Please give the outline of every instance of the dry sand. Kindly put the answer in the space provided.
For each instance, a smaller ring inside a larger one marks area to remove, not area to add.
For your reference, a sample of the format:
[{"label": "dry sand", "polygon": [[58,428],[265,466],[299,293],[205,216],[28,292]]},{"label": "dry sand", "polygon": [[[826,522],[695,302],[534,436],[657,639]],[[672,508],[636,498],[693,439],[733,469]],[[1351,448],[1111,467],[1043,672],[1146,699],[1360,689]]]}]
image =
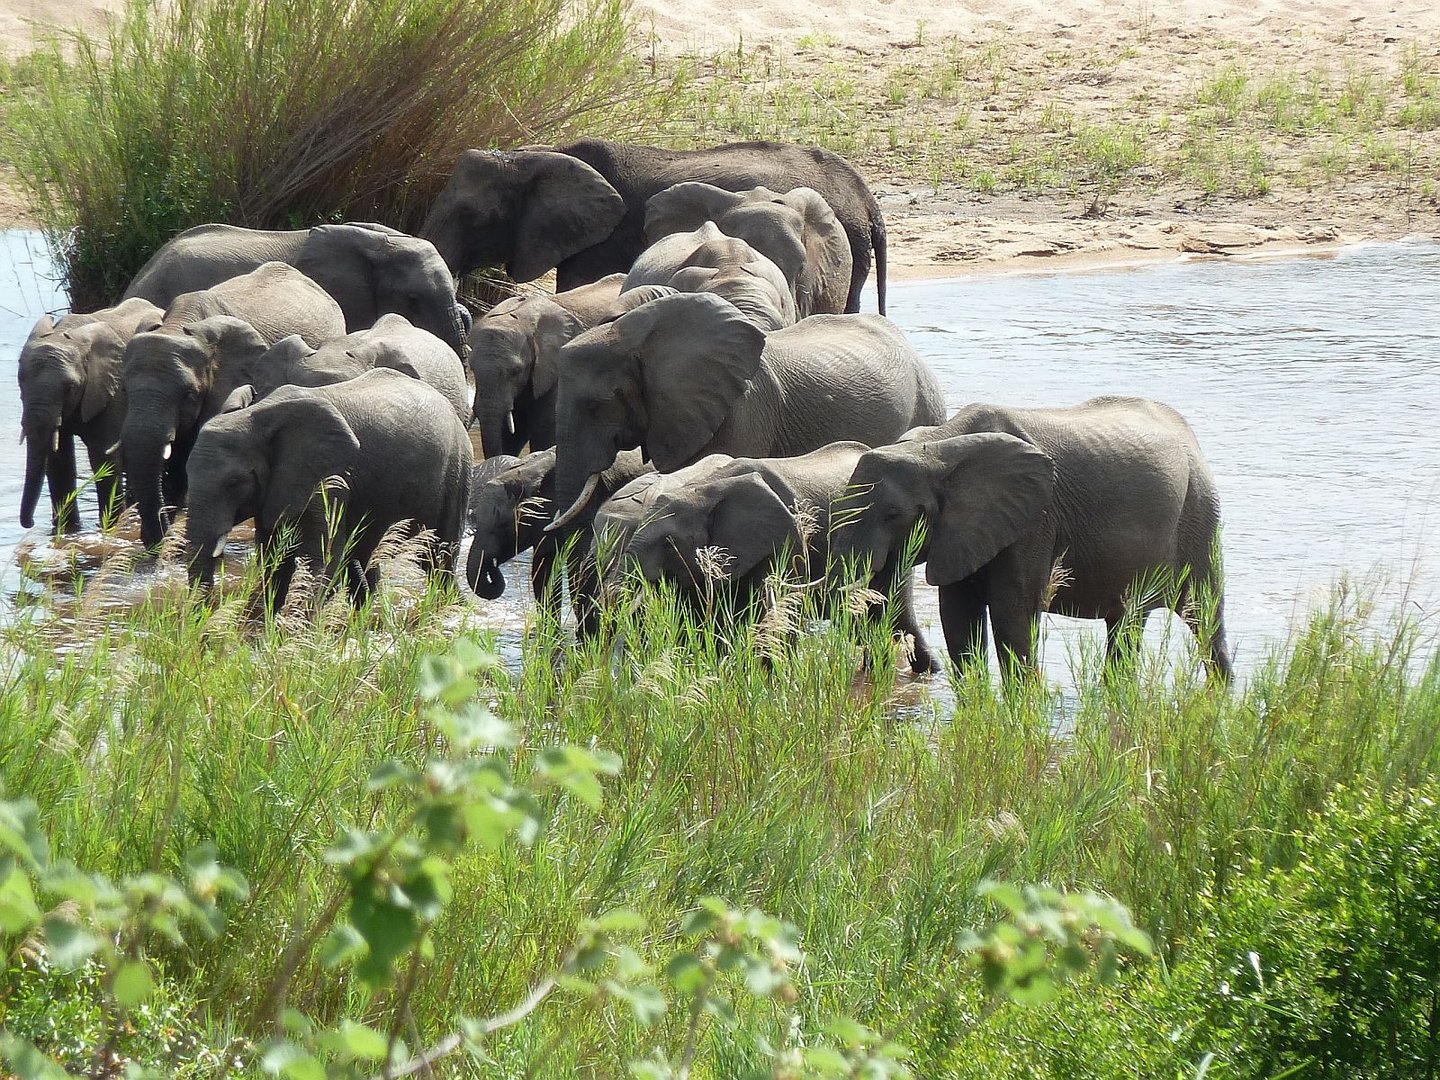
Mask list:
[{"label": "dry sand", "polygon": [[[671,0],[635,0],[640,29],[637,51],[663,64],[690,55],[704,79],[727,77],[708,57],[737,52],[783,70],[790,80],[825,79],[840,70],[874,101],[946,49],[985,50],[1004,44],[991,95],[964,107],[984,134],[966,151],[980,161],[1034,135],[1040,108],[1061,105],[1074,122],[1117,123],[1185,108],[1203,79],[1229,64],[1251,71],[1372,71],[1393,76],[1409,58],[1440,71],[1440,5],[1416,0],[1340,2],[1333,0],[1188,0],[1174,4],[1141,0],[1001,0],[961,3],[908,0]],[[1439,234],[1440,131],[1405,133],[1405,151],[1416,165],[1401,178],[1351,169],[1340,176],[1308,177],[1309,144],[1279,138],[1264,148],[1276,169],[1290,174],[1262,194],[1208,196],[1184,177],[1162,177],[1109,190],[977,189],[977,184],[927,178],[924,167],[870,144],[847,151],[880,197],[889,224],[891,266],[896,277],[1152,260],[1180,254],[1302,250],[1417,232]],[[94,29],[120,0],[0,0],[0,52],[12,57],[30,47],[36,23]],[[25,223],[25,209],[0,176],[0,228]],[[1165,137],[1174,156],[1186,153],[1186,131],[1175,127]],[[960,123],[941,107],[928,122]]]}]

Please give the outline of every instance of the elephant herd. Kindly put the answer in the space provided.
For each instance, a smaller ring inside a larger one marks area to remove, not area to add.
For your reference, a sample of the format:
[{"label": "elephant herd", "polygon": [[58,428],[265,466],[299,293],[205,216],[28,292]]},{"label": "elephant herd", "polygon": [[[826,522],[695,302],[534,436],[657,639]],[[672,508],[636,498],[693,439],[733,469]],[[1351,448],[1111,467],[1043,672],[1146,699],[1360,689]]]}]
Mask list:
[{"label": "elephant herd", "polygon": [[[371,555],[397,525],[421,535],[427,569],[455,575],[462,535],[473,533],[464,577],[482,598],[504,591],[503,564],[531,548],[534,597],[558,617],[565,578],[581,635],[598,633],[605,605],[625,578],[669,583],[699,612],[757,617],[777,569],[815,585],[823,607],[858,579],[869,614],[905,640],[916,672],[940,669],[915,616],[909,563],[922,562],[938,596],[947,652],[957,665],[985,652],[988,625],[1007,674],[1028,665],[1041,611],[1105,619],[1112,654],[1150,607],[1172,606],[1195,629],[1209,671],[1227,678],[1215,485],[1187,422],[1167,406],[1118,396],[1050,410],[971,405],[949,417],[936,376],[885,314],[886,232],[878,203],[851,165],[829,151],[776,143],[739,143],[686,153],[589,139],[564,147],[465,152],[416,238],[370,222],[271,233],[211,224],[184,231],[156,252],[114,308],[39,322],[21,352],[22,438],[29,441],[20,519],[28,528],[47,479],[57,532],[77,530],[75,437],[86,444],[105,527],[127,503],[136,505],[146,548],[157,546],[182,505],[190,581],[209,587],[233,525],[253,517],[269,607],[281,604],[300,558],[359,603],[378,584]],[[496,265],[523,283],[555,269],[556,292],[512,297],[474,319],[456,297],[457,278]],[[874,265],[880,314],[859,313],[860,292]],[[484,456],[473,462],[472,423]]]}]

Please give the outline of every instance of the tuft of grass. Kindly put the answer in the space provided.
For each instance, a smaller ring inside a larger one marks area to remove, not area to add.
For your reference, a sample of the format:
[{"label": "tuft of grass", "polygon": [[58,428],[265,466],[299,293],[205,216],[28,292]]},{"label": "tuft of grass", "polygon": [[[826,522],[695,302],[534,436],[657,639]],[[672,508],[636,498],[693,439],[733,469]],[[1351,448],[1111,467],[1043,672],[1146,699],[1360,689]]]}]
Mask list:
[{"label": "tuft of grass", "polygon": [[622,133],[645,120],[644,108],[617,108],[646,98],[653,83],[627,55],[630,28],[624,0],[238,0],[230,2],[132,0],[99,42],[72,33],[41,48],[6,112],[11,129],[5,147],[35,213],[60,253],[74,303],[81,309],[113,301],[151,252],[176,232],[198,222],[219,221],[259,228],[285,228],[349,218],[414,229],[463,149],[553,141],[579,130]]}]

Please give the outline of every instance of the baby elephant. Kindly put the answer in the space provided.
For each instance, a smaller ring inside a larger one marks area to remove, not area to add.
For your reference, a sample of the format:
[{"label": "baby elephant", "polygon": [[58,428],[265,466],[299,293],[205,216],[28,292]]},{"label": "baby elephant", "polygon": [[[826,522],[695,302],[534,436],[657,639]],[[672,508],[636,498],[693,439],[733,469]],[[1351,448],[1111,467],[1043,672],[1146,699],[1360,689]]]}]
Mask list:
[{"label": "baby elephant", "polygon": [[589,514],[580,516],[564,532],[543,531],[554,512],[554,449],[549,449],[521,458],[504,455],[486,460],[475,467],[470,504],[470,522],[474,535],[467,562],[467,580],[477,595],[490,600],[502,595],[506,584],[499,567],[523,551],[534,547],[530,581],[535,599],[558,620],[560,591],[556,573],[558,556],[563,552],[569,552],[567,564],[577,616],[585,626],[591,603],[581,601],[581,562],[591,549],[590,526],[602,500],[640,475],[654,472],[637,451],[622,452],[601,479],[601,493]]},{"label": "baby elephant", "polygon": [[[1200,638],[1207,665],[1217,677],[1228,680],[1232,665],[1226,648],[1218,542],[1220,519],[1216,487],[1190,426],[1166,405],[1138,398],[1099,397],[1070,408],[1020,409],[971,404],[939,427],[913,429],[900,443],[870,451],[859,460],[849,483],[856,503],[853,520],[836,533],[835,554],[881,566],[896,557],[917,522],[927,527],[919,558],[927,561],[927,581],[939,587],[940,614],[950,656],[957,665],[984,653],[987,612],[1006,676],[1029,664],[1041,611],[1081,618],[1103,618],[1107,624],[1107,658],[1114,658],[1145,611],[1172,605]],[[1213,616],[1202,615],[1204,605],[1213,603]]]},{"label": "baby elephant", "polygon": [[[248,518],[255,518],[258,554],[267,574],[266,592],[272,613],[283,603],[298,557],[303,555],[332,587],[345,577],[357,605],[378,581],[373,567],[360,576],[353,567],[366,567],[387,530],[400,523],[432,532],[425,559],[428,571],[452,576],[469,494],[473,455],[468,435],[448,402],[431,387],[397,371],[376,369],[344,382],[319,388],[283,387],[259,403],[218,415],[200,431],[188,463],[191,498],[187,537],[188,570],[192,584],[210,585],[231,527]],[[288,537],[293,543],[281,552],[274,549]]]}]

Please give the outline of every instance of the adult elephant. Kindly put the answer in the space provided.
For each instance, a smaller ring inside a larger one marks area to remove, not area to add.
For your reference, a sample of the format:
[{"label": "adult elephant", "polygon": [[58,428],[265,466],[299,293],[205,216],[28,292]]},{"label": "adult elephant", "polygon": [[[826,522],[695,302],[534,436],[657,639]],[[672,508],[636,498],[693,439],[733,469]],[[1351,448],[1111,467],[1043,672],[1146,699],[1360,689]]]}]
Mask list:
[{"label": "adult elephant", "polygon": [[474,535],[467,560],[467,580],[475,594],[488,600],[502,596],[506,583],[500,568],[522,551],[534,549],[531,566],[531,586],[536,602],[558,621],[560,614],[559,560],[564,554],[577,616],[584,625],[588,605],[582,602],[582,561],[591,550],[590,525],[603,500],[639,476],[654,472],[637,451],[623,452],[603,475],[589,510],[560,532],[544,532],[544,526],[554,515],[554,449],[546,449],[521,458],[504,455],[477,464],[472,483],[469,523]]},{"label": "adult elephant", "polygon": [[658,470],[669,473],[708,453],[771,457],[800,455],[835,441],[852,440],[874,445],[889,443],[913,426],[937,423],[944,415],[943,398],[936,377],[890,321],[874,315],[818,315],[767,335],[726,300],[708,293],[663,296],[576,338],[561,350],[557,426],[557,497],[568,509],[554,524],[557,529],[590,500],[600,473],[611,466],[619,449],[642,447]]},{"label": "adult elephant", "polygon": [[344,318],[336,302],[314,282],[289,264],[272,262],[206,290],[183,294],[171,304],[157,330],[136,334],[125,348],[121,381],[128,402],[119,445],[126,483],[140,511],[142,538],[147,549],[159,543],[169,525],[164,507],[182,505],[185,493],[185,462],[197,432],[237,386],[254,381],[259,361],[277,340],[296,333],[312,347],[344,333]]},{"label": "adult elephant", "polygon": [[665,286],[680,292],[708,292],[725,298],[764,331],[781,329],[797,322],[796,306],[789,282],[778,267],[744,240],[727,236],[712,222],[706,222],[694,231],[667,235],[643,251],[625,278],[622,293],[644,286]]},{"label": "adult elephant", "polygon": [[735,192],[763,186],[779,192],[807,186],[820,193],[844,228],[851,252],[852,270],[844,311],[858,313],[861,290],[874,260],[880,314],[886,313],[886,231],[879,205],[855,169],[840,156],[824,149],[772,142],[739,142],[690,152],[588,139],[563,146],[505,151],[466,150],[431,210],[419,234],[434,243],[453,273],[459,275],[483,266],[503,266],[515,281],[531,281],[554,267],[561,292],[629,268],[644,248],[646,202],[661,191],[681,182],[700,181]]},{"label": "adult elephant", "polygon": [[802,187],[781,194],[762,186],[734,193],[707,183],[689,182],[673,186],[653,196],[646,205],[645,236],[651,246],[670,234],[693,231],[708,221],[714,223],[724,235],[742,239],[780,268],[790,287],[800,319],[816,313],[845,313],[853,265],[848,239],[833,211],[817,191]]},{"label": "adult elephant", "polygon": [[660,286],[643,286],[620,294],[626,275],[616,274],[566,292],[509,298],[494,307],[473,327],[470,362],[475,378],[474,416],[479,426],[485,455],[516,454],[528,444],[532,450],[546,449],[555,443],[555,406],[559,349],[579,334],[673,290]]},{"label": "adult elephant", "polygon": [[42,484],[48,480],[54,534],[79,532],[82,524],[74,501],[77,479],[74,439],[84,442],[95,479],[102,528],[110,526],[121,508],[120,480],[111,449],[120,436],[126,402],[120,390],[122,361],[126,344],[135,333],[158,326],[164,313],[150,302],[137,298],[92,314],[68,314],[56,322],[46,315],[37,322],[20,353],[18,372],[21,401],[21,439],[29,444],[20,510],[21,525],[32,527]]},{"label": "adult elephant", "polygon": [[[836,442],[804,455],[780,458],[738,458],[689,483],[668,486],[652,498],[647,516],[632,532],[622,554],[607,567],[607,584],[632,569],[646,582],[668,581],[695,606],[722,596],[722,604],[735,614],[758,617],[765,600],[765,580],[778,569],[793,581],[806,582],[825,575],[837,508],[843,513],[848,509],[848,486],[856,466],[871,448],[858,442]],[[910,572],[896,560],[878,568],[870,585],[895,600],[894,633],[910,643],[912,670],[923,674],[938,670],[914,613]],[[869,619],[883,621],[888,605],[882,600],[866,605]],[[821,604],[827,608],[834,598],[825,594]]]},{"label": "adult elephant", "polygon": [[283,387],[259,403],[220,414],[200,432],[188,465],[192,497],[187,526],[187,566],[191,584],[211,585],[231,527],[248,518],[255,518],[258,557],[267,574],[265,594],[272,612],[283,603],[299,557],[304,557],[331,587],[346,579],[358,604],[377,583],[377,571],[368,565],[378,545],[393,526],[430,530],[424,558],[427,571],[452,578],[468,499],[473,457],[467,432],[438,391],[397,371],[377,369],[340,383],[318,388]]},{"label": "adult elephant", "polygon": [[469,424],[472,408],[463,366],[445,343],[429,332],[414,326],[402,315],[386,314],[371,328],[326,341],[316,350],[296,334],[275,343],[255,366],[252,383],[254,395],[263,398],[284,384],[317,387],[348,380],[375,368],[391,368],[431,385],[446,399],[462,424]]},{"label": "adult elephant", "polygon": [[348,333],[369,328],[388,312],[397,314],[442,339],[462,360],[466,357],[469,311],[456,303],[454,280],[435,248],[425,240],[373,223],[349,223],[294,230],[255,230],[220,224],[204,224],[184,231],[162,246],[132,280],[124,296],[143,297],[165,308],[181,294],[206,289],[274,260],[294,266],[320,285],[342,308]]},{"label": "adult elephant", "polygon": [[1081,618],[1103,618],[1107,625],[1107,656],[1114,657],[1149,610],[1172,606],[1198,634],[1209,670],[1227,680],[1232,668],[1225,641],[1221,568],[1218,553],[1220,515],[1215,483],[1190,426],[1166,405],[1138,398],[1099,397],[1070,408],[1018,409],[979,404],[968,406],[942,426],[912,432],[899,444],[878,448],[860,458],[850,481],[857,500],[853,519],[836,535],[836,554],[878,567],[893,561],[918,521],[927,526],[919,557],[927,562],[927,581],[939,587],[940,612],[949,654],[957,665],[984,653],[986,611],[1006,674],[1030,663],[1041,610]]}]

